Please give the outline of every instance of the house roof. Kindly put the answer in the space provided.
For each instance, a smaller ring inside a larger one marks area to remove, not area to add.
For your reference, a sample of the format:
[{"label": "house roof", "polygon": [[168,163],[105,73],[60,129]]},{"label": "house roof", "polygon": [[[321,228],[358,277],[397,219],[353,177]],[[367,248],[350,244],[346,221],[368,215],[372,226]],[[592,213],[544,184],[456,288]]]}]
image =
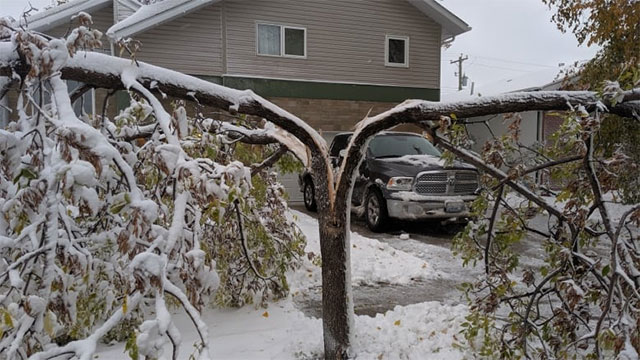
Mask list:
[{"label": "house roof", "polygon": [[111,38],[115,39],[133,35],[139,33],[197,10],[202,7],[221,1],[222,0],[166,0],[147,5],[141,6],[135,13],[114,25],[107,30],[107,35]]},{"label": "house roof", "polygon": [[442,33],[441,38],[443,41],[471,30],[471,27],[464,21],[440,4],[435,0],[406,0],[409,2],[426,15],[442,26]]},{"label": "house roof", "polygon": [[46,31],[55,27],[69,22],[72,16],[73,16],[80,12],[85,12],[90,13],[99,10],[108,6],[112,3],[112,0],[72,0],[67,3],[38,12],[28,17],[25,24],[25,19],[23,18],[19,20],[20,25],[28,25],[28,29],[39,31]]},{"label": "house roof", "polygon": [[491,96],[515,92],[522,92],[546,90],[557,90],[565,79],[562,75],[562,68],[552,68],[530,72],[523,75],[514,76],[501,79],[491,83],[476,86],[474,95],[469,94],[468,91],[460,91],[455,93],[443,94],[441,96],[442,101],[459,101],[468,100],[484,96]]}]

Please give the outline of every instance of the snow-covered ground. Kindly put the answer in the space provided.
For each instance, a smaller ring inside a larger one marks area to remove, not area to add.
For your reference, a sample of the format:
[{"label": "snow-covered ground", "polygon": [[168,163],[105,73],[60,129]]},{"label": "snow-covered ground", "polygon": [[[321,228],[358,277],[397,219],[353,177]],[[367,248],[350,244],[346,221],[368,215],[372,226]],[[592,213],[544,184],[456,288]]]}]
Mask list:
[{"label": "snow-covered ground", "polygon": [[[321,320],[305,316],[300,310],[296,309],[291,296],[286,299],[272,304],[266,309],[257,309],[251,306],[238,309],[211,309],[202,316],[209,327],[209,337],[211,353],[214,359],[313,359],[319,357],[323,349]],[[454,344],[467,310],[465,305],[445,305],[439,302],[426,302],[407,306],[397,306],[392,310],[374,317],[356,315],[355,324],[354,355],[359,359],[460,359],[465,355]],[[376,240],[352,232],[351,237],[352,278],[354,284],[409,284],[415,280],[423,280],[444,276],[441,272],[433,267],[429,258],[423,254],[420,258]],[[293,294],[302,293],[321,284],[320,268],[307,259],[299,270],[289,274],[288,278]],[[316,220],[303,213],[292,211],[292,215],[307,236],[308,243],[306,251],[319,255],[318,225]],[[181,359],[187,359],[194,350],[193,346],[197,341],[197,336],[186,314],[178,313],[173,316],[182,334]],[[124,343],[101,347],[98,354],[100,359],[120,359],[128,357],[124,351]],[[167,348],[164,354],[165,358],[170,358],[171,350]]]}]

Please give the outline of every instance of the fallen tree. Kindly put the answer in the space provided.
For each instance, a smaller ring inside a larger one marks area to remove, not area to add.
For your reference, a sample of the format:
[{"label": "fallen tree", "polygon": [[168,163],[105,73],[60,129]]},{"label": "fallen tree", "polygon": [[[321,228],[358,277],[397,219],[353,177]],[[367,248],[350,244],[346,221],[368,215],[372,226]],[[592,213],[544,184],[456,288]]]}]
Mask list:
[{"label": "fallen tree", "polygon": [[[291,135],[287,137],[280,136],[278,131],[265,131],[259,141],[280,141],[300,157],[304,157],[300,144],[309,148],[311,156],[308,163],[312,170],[318,204],[322,262],[324,354],[327,359],[348,357],[353,333],[353,307],[349,274],[349,217],[352,186],[368,140],[378,132],[400,124],[412,123],[421,125],[441,139],[436,131],[442,119],[453,117],[459,118],[519,111],[548,110],[570,110],[582,105],[586,111],[605,111],[638,120],[640,111],[640,90],[622,91],[603,97],[593,92],[549,92],[519,93],[455,103],[438,103],[416,100],[408,101],[393,109],[359,123],[334,182],[334,171],[329,160],[326,144],[319,134],[303,121],[250,91],[233,90],[178,73],[147,64],[95,53],[78,51],[70,55],[67,49],[68,44],[61,40],[48,41],[28,32],[16,31],[11,42],[0,43],[0,74],[21,83],[30,78],[39,77],[63,90],[60,80],[66,79],[82,82],[90,87],[112,89],[128,89],[142,95],[152,106],[158,126],[170,145],[175,144],[175,125],[154,94],[164,94],[233,112],[260,117]],[[555,215],[560,214],[541,202],[537,196],[509,175],[505,176],[498,168],[485,165],[486,161],[477,161],[476,165],[541,207],[545,208]],[[467,160],[476,160],[468,152],[458,149],[459,145],[442,141],[443,145]],[[72,351],[67,348],[47,351],[47,356]],[[247,133],[241,137],[251,142],[250,133],[237,127],[236,133]],[[68,99],[55,108],[59,111],[68,107]],[[111,324],[121,317],[116,310],[115,317],[104,325]],[[59,126],[66,126],[65,120],[60,121]],[[130,176],[128,182],[134,181]]]}]

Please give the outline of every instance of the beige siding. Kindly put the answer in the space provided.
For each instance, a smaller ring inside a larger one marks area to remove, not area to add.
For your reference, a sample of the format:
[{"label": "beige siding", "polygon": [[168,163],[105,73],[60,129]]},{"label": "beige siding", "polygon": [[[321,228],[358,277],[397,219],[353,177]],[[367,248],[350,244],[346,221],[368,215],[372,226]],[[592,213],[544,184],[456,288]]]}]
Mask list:
[{"label": "beige siding", "polygon": [[137,8],[133,6],[130,2],[120,1],[122,0],[116,0],[117,4],[116,3],[117,9],[117,15],[118,22],[119,22],[125,19],[131,15],[135,12]]},{"label": "beige siding", "polygon": [[209,6],[149,30],[134,37],[142,43],[142,47],[138,54],[138,59],[157,65],[193,75],[222,75],[222,49],[221,15],[220,6]]},{"label": "beige siding", "polygon": [[[106,7],[91,14],[93,22],[93,28],[100,30],[104,34],[113,24],[113,9],[112,4]],[[79,24],[70,22],[67,24],[59,26],[45,32],[48,34],[55,37],[60,37],[66,34],[69,30],[71,26],[76,26]],[[101,50],[110,54],[110,44],[105,34],[102,39],[103,45]]]},{"label": "beige siding", "polygon": [[[227,26],[227,74],[290,79],[315,80],[335,82],[352,82],[389,85],[439,88],[440,62],[440,26],[420,12],[405,0],[272,0],[266,1],[228,0],[223,3]],[[256,25],[257,21],[307,27],[307,59],[298,59],[260,56],[256,55]],[[394,68],[385,66],[384,42],[386,34],[410,36],[409,68]]]}]

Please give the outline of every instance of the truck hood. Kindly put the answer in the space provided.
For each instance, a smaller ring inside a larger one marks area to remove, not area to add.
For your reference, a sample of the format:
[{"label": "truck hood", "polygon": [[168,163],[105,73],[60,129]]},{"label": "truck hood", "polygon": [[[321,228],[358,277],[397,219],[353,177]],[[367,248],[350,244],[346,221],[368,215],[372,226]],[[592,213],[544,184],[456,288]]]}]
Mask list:
[{"label": "truck hood", "polygon": [[455,160],[451,166],[445,166],[445,161],[439,157],[428,155],[406,155],[401,157],[387,158],[373,158],[374,167],[378,169],[380,172],[388,174],[394,174],[391,176],[406,176],[415,177],[419,172],[448,169],[453,169],[476,170],[474,166]]}]

